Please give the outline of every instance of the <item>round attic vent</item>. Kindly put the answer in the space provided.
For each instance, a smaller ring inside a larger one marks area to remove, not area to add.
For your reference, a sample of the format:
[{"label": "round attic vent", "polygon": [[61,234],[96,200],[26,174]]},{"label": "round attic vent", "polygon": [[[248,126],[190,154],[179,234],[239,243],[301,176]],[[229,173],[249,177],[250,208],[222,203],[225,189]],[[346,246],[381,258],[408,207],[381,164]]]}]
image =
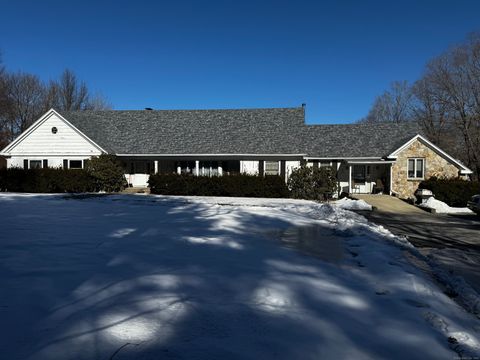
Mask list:
[{"label": "round attic vent", "polygon": [[58,131],[59,130],[55,127],[51,127],[53,128],[51,130],[53,134],[56,134]]}]

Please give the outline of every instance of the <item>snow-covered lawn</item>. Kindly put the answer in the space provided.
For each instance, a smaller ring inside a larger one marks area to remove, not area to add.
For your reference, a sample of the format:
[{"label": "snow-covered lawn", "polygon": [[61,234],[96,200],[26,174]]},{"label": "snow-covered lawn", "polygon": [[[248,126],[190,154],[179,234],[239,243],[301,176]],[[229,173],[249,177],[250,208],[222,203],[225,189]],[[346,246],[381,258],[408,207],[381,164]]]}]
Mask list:
[{"label": "snow-covered lawn", "polygon": [[478,356],[480,321],[459,306],[407,259],[415,251],[382,228],[371,225],[362,217],[337,206],[322,205],[307,201],[225,198],[203,198],[136,196],[113,196],[67,199],[57,195],[45,196],[0,194],[0,216],[2,227],[0,235],[0,359],[354,359],[455,359],[460,355]]}]

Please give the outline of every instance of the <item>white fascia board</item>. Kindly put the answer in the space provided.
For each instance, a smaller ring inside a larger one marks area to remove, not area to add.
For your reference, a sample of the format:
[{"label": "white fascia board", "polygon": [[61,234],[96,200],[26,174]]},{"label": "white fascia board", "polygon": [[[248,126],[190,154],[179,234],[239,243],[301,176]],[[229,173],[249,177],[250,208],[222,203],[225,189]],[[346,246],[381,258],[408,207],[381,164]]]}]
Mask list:
[{"label": "white fascia board", "polygon": [[52,115],[56,115],[76,132],[99,150],[104,153],[109,153],[97,144],[91,139],[78,129],[55,110],[53,108],[48,111],[36,121],[29,127],[18,137],[12,142],[3,149],[0,153],[1,155],[5,156],[5,154],[9,155],[10,151],[14,148],[29,135],[34,131],[42,124],[49,119]]},{"label": "white fascia board", "polygon": [[305,157],[305,160],[357,160],[364,159],[368,160],[373,159],[380,160],[383,158],[379,157],[312,157],[308,156],[310,157]]},{"label": "white fascia board", "polygon": [[395,160],[364,160],[366,161],[359,160],[355,160],[353,161],[347,161],[348,164],[391,164],[395,162]]},{"label": "white fascia board", "polygon": [[87,156],[87,157],[96,156],[89,153],[90,154],[74,153],[64,152],[62,153],[21,153],[14,155],[9,154],[11,153],[0,153],[0,156],[11,158],[12,156],[17,157],[41,157],[50,158],[70,156],[76,156],[80,157]]},{"label": "white fascia board", "polygon": [[438,153],[449,160],[460,168],[460,173],[464,175],[470,174],[474,173],[472,171],[456,159],[444,151],[427,139],[421,135],[418,134],[404,144],[389,155],[388,158],[396,159],[399,153],[409,146],[415,141],[418,140],[425,144]]}]

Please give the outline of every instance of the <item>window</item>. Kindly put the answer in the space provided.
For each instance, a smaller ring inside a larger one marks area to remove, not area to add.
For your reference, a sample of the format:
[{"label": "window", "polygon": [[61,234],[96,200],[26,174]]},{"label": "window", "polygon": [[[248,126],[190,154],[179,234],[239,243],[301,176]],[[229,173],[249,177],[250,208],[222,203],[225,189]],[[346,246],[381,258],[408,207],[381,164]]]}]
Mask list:
[{"label": "window", "polygon": [[279,162],[277,161],[265,161],[265,175],[279,175]]},{"label": "window", "polygon": [[42,161],[40,160],[30,160],[29,167],[31,169],[38,169],[42,168]]},{"label": "window", "polygon": [[44,159],[43,162],[43,168],[48,168],[48,159]]},{"label": "window", "polygon": [[330,162],[325,161],[321,161],[320,163],[320,167],[332,167],[332,163]]},{"label": "window", "polygon": [[423,179],[424,177],[424,173],[425,163],[423,158],[409,158],[408,161],[407,169],[408,179]]},{"label": "window", "polygon": [[81,169],[83,168],[82,164],[82,160],[70,160],[69,163],[69,168],[72,169]]}]

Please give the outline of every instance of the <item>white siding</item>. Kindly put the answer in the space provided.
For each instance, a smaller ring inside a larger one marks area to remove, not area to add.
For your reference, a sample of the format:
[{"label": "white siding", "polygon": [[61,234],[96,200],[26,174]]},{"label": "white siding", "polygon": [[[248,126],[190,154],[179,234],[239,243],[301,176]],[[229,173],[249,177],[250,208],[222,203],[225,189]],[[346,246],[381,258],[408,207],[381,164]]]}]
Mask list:
[{"label": "white siding", "polygon": [[[61,156],[67,158],[72,159],[76,156],[83,156],[82,158],[101,154],[101,152],[92,144],[56,115],[52,114],[48,119],[22,140],[12,149],[9,152],[12,156],[12,161],[18,161],[18,159],[13,160],[13,157],[41,156]],[[56,134],[52,134],[52,127],[56,127],[58,130]]]},{"label": "white siding", "polygon": [[254,175],[258,174],[259,166],[259,161],[248,161],[242,160],[244,161],[240,161],[240,172],[243,173],[247,174]]}]

